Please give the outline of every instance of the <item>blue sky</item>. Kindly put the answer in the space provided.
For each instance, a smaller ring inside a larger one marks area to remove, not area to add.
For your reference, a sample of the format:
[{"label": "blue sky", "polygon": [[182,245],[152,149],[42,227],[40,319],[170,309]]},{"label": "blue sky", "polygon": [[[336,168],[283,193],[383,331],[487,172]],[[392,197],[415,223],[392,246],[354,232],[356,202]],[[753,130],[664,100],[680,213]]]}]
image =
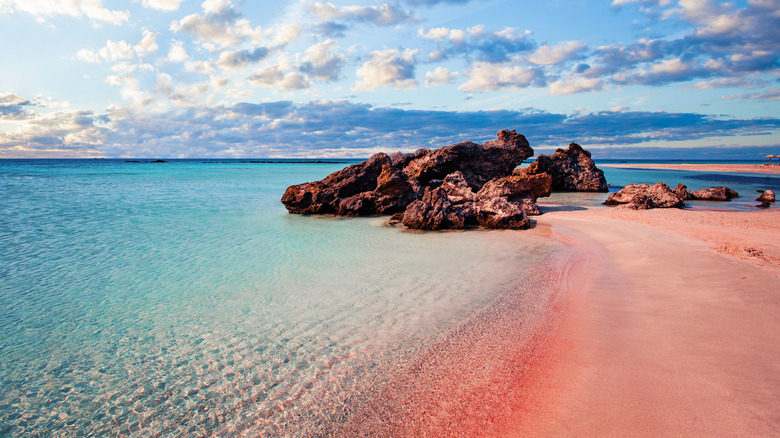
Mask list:
[{"label": "blue sky", "polygon": [[593,151],[596,158],[756,158],[780,151],[780,0],[713,1],[707,0],[577,0],[529,1],[507,0],[282,1],[218,0],[0,0],[0,158],[52,157],[366,157],[373,153],[441,146],[463,140],[485,141],[504,128],[524,133],[538,153],[546,153],[574,141]]}]

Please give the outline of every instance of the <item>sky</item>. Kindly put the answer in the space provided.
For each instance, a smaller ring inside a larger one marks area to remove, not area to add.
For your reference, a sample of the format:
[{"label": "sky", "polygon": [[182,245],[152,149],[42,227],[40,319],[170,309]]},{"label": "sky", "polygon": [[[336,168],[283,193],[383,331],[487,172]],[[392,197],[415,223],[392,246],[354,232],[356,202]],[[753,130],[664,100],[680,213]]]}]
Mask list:
[{"label": "sky", "polygon": [[713,1],[709,0],[395,0],[391,1],[231,0],[0,0],[0,158],[363,158],[377,152],[412,151],[422,147],[434,148],[465,140],[480,142],[493,139],[500,129],[513,129],[525,135],[538,155],[577,141],[597,158],[640,158],[761,159],[765,154],[780,154],[780,0]]}]

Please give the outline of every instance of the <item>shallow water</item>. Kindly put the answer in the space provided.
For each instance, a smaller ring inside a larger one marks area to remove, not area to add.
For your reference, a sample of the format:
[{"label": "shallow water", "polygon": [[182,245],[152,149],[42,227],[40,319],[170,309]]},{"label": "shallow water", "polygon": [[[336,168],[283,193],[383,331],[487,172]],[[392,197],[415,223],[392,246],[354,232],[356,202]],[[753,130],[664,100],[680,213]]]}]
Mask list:
[{"label": "shallow water", "polygon": [[[126,163],[120,160],[8,161],[0,161],[0,331],[0,436],[235,436],[245,433],[262,436],[307,436],[338,431],[360,399],[361,406],[374,403],[365,397],[388,370],[413,360],[506,297],[531,293],[521,287],[530,272],[558,246],[540,236],[511,231],[415,233],[383,225],[385,218],[341,219],[288,215],[278,200],[287,185],[321,178],[344,164],[270,164],[177,162],[161,163]],[[529,306],[525,316],[531,321],[542,307]]]}]

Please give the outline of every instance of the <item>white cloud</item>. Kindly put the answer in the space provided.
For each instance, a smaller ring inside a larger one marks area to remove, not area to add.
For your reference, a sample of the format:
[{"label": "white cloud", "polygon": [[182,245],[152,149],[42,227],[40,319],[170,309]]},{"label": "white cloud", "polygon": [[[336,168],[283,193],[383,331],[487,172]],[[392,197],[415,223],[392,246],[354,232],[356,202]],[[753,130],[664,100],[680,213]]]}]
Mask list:
[{"label": "white cloud", "polygon": [[174,63],[183,62],[190,58],[183,46],[183,42],[174,40],[171,45],[167,56],[167,60]]},{"label": "white cloud", "polygon": [[174,11],[179,9],[180,3],[184,0],[142,0],[142,4],[144,7],[162,11]]},{"label": "white cloud", "polygon": [[85,16],[94,22],[103,22],[113,24],[120,24],[129,20],[130,13],[126,11],[110,10],[102,6],[102,0],[2,0],[0,3],[0,12],[21,12],[30,14],[42,21],[46,18],[58,15],[64,15],[74,17],[80,17]]},{"label": "white cloud", "polygon": [[278,65],[272,65],[259,70],[247,79],[251,84],[264,87],[275,88],[281,90],[291,90],[304,89],[311,86],[310,81],[302,74],[298,72],[285,72],[283,68]]},{"label": "white cloud", "polygon": [[108,40],[105,47],[99,49],[98,54],[104,59],[111,61],[123,60],[132,58],[134,51],[132,46],[123,40],[115,42],[110,40]]},{"label": "white cloud", "polygon": [[566,41],[554,46],[544,45],[539,47],[529,58],[532,63],[543,65],[552,65],[561,63],[575,58],[582,53],[587,46],[587,44],[581,41]]},{"label": "white cloud", "polygon": [[338,42],[329,39],[323,42],[313,45],[306,49],[304,54],[301,59],[301,70],[314,76],[315,78],[325,80],[336,80],[339,76],[346,59],[344,55],[332,53],[338,49]]},{"label": "white cloud", "polygon": [[156,38],[160,35],[157,33],[153,33],[147,29],[143,29],[143,37],[141,41],[134,47],[134,50],[138,56],[142,56],[149,53],[156,51],[159,47],[156,42]]},{"label": "white cloud", "polygon": [[205,13],[210,14],[218,14],[227,8],[231,6],[230,0],[205,0],[201,5]]},{"label": "white cloud", "polygon": [[83,61],[94,63],[100,63],[100,56],[96,52],[86,49],[81,49],[77,54],[77,58]]},{"label": "white cloud", "polygon": [[370,59],[357,69],[356,75],[361,79],[355,86],[355,90],[374,90],[383,86],[391,85],[397,88],[417,88],[418,84],[415,78],[415,55],[418,50],[405,49],[402,54],[398,49],[384,50],[371,52]]},{"label": "white cloud", "polygon": [[437,67],[435,70],[426,72],[425,76],[425,80],[426,86],[434,86],[441,85],[452,84],[454,80],[459,74],[456,72],[450,72],[449,69],[442,67]]},{"label": "white cloud", "polygon": [[170,31],[188,33],[196,36],[203,46],[212,45],[222,47],[233,47],[247,40],[257,43],[261,41],[261,28],[252,28],[250,21],[240,17],[239,13],[225,13],[226,8],[231,8],[230,2],[212,1],[205,1],[203,5],[206,15],[192,14],[187,16],[178,21],[171,22]]},{"label": "white cloud", "polygon": [[535,69],[530,67],[514,66],[506,66],[484,62],[477,62],[470,69],[466,70],[466,74],[469,78],[469,81],[457,88],[462,91],[492,91],[502,89],[508,89],[525,88],[530,86],[540,79],[540,73]]},{"label": "white cloud", "polygon": [[556,81],[550,84],[549,93],[554,96],[564,95],[568,95],[585,92],[600,90],[602,87],[601,80],[597,78],[584,78],[580,77],[575,79],[569,78],[562,80]]},{"label": "white cloud", "polygon": [[414,22],[418,19],[409,11],[400,10],[397,5],[386,3],[375,6],[363,6],[355,5],[340,7],[335,6],[331,3],[316,2],[310,6],[310,10],[311,14],[324,21],[336,19],[363,22],[369,22],[376,25],[387,26],[395,25],[406,22]]}]

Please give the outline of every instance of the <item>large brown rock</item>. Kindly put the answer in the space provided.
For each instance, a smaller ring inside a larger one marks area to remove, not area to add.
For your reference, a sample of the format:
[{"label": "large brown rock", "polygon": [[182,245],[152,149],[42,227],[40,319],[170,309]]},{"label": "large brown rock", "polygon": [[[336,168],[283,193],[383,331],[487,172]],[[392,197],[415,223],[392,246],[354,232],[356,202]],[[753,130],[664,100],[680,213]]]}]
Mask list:
[{"label": "large brown rock", "polygon": [[403,214],[401,221],[405,227],[416,229],[433,230],[444,229],[462,229],[473,225],[473,215],[470,209],[465,209],[461,206],[457,206],[448,199],[447,191],[442,186],[434,189],[428,188],[426,189],[422,199],[413,201],[406,209]]},{"label": "large brown rock", "polygon": [[552,177],[545,173],[530,175],[526,175],[521,173],[517,173],[506,177],[494,179],[485,184],[482,188],[476,195],[475,200],[479,202],[495,198],[504,198],[508,202],[516,204],[528,215],[539,215],[540,212],[536,204],[538,197],[546,197],[551,194],[552,186]]},{"label": "large brown rock", "polygon": [[664,208],[678,208],[683,206],[685,200],[669,188],[665,183],[660,182],[651,186],[648,184],[633,184],[625,186],[624,188],[617,192],[610,194],[604,204],[609,205],[616,205],[625,204],[628,208],[637,209]]},{"label": "large brown rock", "polygon": [[[422,186],[426,186],[435,180],[442,180],[448,175],[456,171],[460,171],[467,182],[474,190],[478,190],[488,181],[511,174],[513,170],[527,158],[533,155],[533,150],[524,136],[513,131],[503,130],[497,134],[498,139],[487,142],[482,145],[471,142],[464,142],[443,147],[432,151],[422,150],[415,153],[417,157],[410,160],[403,169],[410,179],[416,179]],[[405,159],[399,158],[400,163]]]},{"label": "large brown rock", "polygon": [[548,173],[552,178],[552,191],[597,192],[608,192],[606,180],[602,171],[596,167],[589,152],[576,143],[571,143],[567,150],[559,149],[551,156],[541,155],[523,171],[530,174]]},{"label": "large brown rock", "polygon": [[401,212],[413,201],[422,199],[427,187],[436,185],[448,175],[459,171],[459,183],[477,191],[488,181],[511,174],[512,170],[533,153],[525,137],[513,131],[504,130],[498,133],[497,138],[482,145],[470,142],[465,142],[443,147],[436,150],[422,149],[410,154],[397,153],[389,156],[383,153],[376,154],[368,160],[333,173],[321,181],[295,185],[288,188],[281,199],[290,213],[309,214],[367,215],[380,214],[391,214]]}]

